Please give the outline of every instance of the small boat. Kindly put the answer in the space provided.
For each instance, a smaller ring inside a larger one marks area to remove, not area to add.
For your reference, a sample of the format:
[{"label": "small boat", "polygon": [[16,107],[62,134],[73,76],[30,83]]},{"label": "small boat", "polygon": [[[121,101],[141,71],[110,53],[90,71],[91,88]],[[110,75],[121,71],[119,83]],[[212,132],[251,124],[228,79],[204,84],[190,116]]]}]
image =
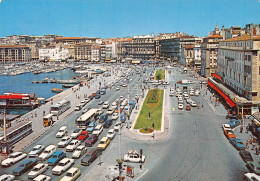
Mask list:
[{"label": "small boat", "polygon": [[63,84],[62,87],[65,88],[70,88],[74,86],[73,84]]},{"label": "small boat", "polygon": [[63,91],[63,89],[56,88],[52,88],[51,91],[57,93],[59,93]]}]

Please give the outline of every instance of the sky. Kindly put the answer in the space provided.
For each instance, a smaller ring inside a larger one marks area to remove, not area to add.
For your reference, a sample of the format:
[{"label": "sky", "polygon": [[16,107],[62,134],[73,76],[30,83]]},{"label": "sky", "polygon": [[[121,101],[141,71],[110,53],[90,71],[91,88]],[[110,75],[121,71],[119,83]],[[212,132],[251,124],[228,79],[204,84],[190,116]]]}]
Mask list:
[{"label": "sky", "polygon": [[238,26],[245,27],[245,25],[251,23],[256,24],[260,24],[260,0],[0,0],[0,37],[4,37],[8,35],[28,35],[41,36],[47,34],[56,34],[71,37],[98,37],[102,38],[121,37],[125,37],[139,35],[166,33],[183,32],[188,34],[202,37],[207,36],[209,32],[213,30],[217,23],[220,29],[223,24],[226,29],[232,26]]}]

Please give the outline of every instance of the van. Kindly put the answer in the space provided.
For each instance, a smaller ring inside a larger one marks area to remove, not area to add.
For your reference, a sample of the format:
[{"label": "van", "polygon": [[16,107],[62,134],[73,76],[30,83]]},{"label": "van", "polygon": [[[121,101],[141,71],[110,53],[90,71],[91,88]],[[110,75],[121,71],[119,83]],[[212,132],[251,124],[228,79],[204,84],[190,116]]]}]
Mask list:
[{"label": "van", "polygon": [[93,132],[91,133],[98,136],[99,136],[103,130],[103,125],[99,124],[95,127],[95,128]]},{"label": "van", "polygon": [[39,159],[39,160],[43,161],[49,158],[56,150],[56,149],[55,145],[48,145],[50,146],[46,147],[44,151],[42,151],[44,152],[40,154]]},{"label": "van", "polygon": [[43,126],[45,127],[49,126],[53,124],[53,114],[49,114],[43,117]]}]

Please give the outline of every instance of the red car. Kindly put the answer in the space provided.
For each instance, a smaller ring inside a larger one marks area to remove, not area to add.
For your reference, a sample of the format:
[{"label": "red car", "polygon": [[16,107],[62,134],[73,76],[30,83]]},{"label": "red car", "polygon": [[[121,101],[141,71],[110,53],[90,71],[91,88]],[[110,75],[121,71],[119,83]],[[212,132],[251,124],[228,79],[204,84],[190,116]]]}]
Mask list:
[{"label": "red car", "polygon": [[89,136],[85,143],[85,146],[90,147],[94,145],[97,141],[98,140],[98,136],[96,135],[93,135]]},{"label": "red car", "polygon": [[81,141],[85,141],[89,136],[89,135],[88,131],[82,131],[80,135],[79,135],[77,139]]},{"label": "red car", "polygon": [[191,106],[190,105],[186,105],[186,110],[189,111],[191,110]]}]

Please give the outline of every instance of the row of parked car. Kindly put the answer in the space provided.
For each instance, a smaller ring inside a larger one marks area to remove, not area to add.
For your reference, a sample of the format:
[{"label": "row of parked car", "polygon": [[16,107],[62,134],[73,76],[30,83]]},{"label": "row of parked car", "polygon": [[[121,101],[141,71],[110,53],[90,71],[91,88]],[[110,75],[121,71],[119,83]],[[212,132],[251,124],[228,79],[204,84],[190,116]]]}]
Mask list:
[{"label": "row of parked car", "polygon": [[[246,164],[247,167],[251,173],[245,174],[245,177],[250,180],[260,180],[260,177],[258,175],[260,175],[260,163],[258,163],[254,162],[254,160],[250,152],[246,150],[246,146],[241,139],[238,138],[235,134],[233,130],[234,129],[240,125],[240,121],[236,119],[231,119],[235,117],[233,116],[229,116],[226,118],[231,118],[228,123],[224,124],[222,124],[222,127],[224,134],[229,141],[239,152],[239,154],[243,160]],[[258,174],[256,175],[254,174]],[[253,179],[254,178],[256,179]]]}]

